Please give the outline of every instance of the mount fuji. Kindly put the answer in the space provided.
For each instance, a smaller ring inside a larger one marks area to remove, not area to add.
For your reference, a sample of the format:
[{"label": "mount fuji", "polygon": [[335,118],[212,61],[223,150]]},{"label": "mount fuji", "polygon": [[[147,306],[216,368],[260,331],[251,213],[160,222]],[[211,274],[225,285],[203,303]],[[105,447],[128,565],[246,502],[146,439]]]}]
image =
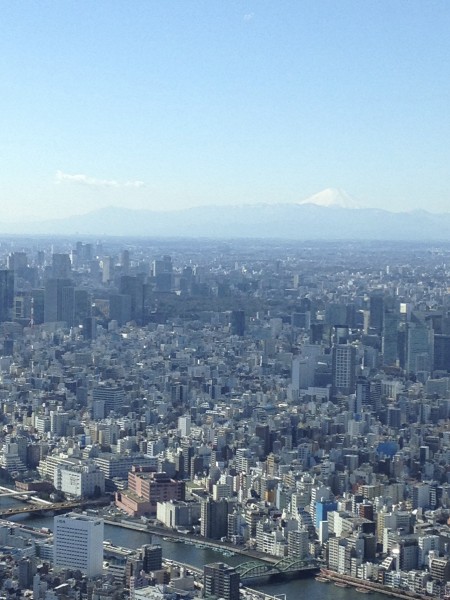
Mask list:
[{"label": "mount fuji", "polygon": [[356,240],[399,241],[450,241],[450,213],[435,214],[425,211],[394,212],[371,208],[365,208],[348,193],[338,189],[330,188],[296,203],[264,204],[241,204],[236,206],[211,205],[179,210],[139,210],[120,207],[108,207],[68,218],[29,222],[0,223],[0,231],[9,234],[83,236],[117,236],[159,238],[165,237],[225,239],[240,238],[254,238],[296,240]]},{"label": "mount fuji", "polygon": [[323,207],[332,208],[359,209],[364,208],[362,204],[358,201],[346,191],[338,188],[328,188],[299,202],[298,205],[303,205],[310,204]]}]

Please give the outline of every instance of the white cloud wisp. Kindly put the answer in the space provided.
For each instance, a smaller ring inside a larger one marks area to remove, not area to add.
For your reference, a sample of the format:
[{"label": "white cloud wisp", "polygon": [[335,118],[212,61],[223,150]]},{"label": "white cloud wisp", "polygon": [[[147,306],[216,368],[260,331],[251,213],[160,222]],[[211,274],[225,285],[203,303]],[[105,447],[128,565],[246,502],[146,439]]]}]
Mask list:
[{"label": "white cloud wisp", "polygon": [[91,187],[110,188],[140,188],[145,187],[145,182],[138,180],[133,180],[121,182],[116,180],[102,179],[89,176],[85,174],[69,174],[58,170],[55,175],[55,183],[59,184],[66,183],[75,183]]}]

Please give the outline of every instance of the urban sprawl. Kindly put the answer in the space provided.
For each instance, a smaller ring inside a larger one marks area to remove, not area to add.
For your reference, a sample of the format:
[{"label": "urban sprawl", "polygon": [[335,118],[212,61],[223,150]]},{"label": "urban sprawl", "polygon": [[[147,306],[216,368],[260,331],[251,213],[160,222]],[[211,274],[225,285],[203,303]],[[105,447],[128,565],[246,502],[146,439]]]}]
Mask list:
[{"label": "urban sprawl", "polygon": [[[450,598],[450,244],[317,242],[105,239],[101,241],[10,237],[0,243],[0,393],[1,403],[0,596],[6,599],[32,597],[36,600],[146,600],[212,597],[234,600],[258,594],[249,588],[262,577],[313,576],[324,582],[416,598]],[[177,565],[156,542],[129,550],[104,539],[107,524],[163,536],[186,544],[186,563]],[[222,550],[224,558],[196,569],[189,563],[189,545],[204,543]],[[43,528],[14,514],[53,513],[52,527]],[[242,554],[242,565],[228,566],[226,554]]]}]

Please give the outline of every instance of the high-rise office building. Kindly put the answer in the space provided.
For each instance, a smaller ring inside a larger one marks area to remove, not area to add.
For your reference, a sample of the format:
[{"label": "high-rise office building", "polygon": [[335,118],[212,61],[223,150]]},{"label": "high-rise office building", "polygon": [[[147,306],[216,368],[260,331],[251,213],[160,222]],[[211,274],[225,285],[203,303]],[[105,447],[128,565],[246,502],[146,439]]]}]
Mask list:
[{"label": "high-rise office building", "polygon": [[111,320],[116,320],[120,327],[131,320],[131,296],[128,294],[111,294],[109,300],[109,307],[110,305],[109,315]]},{"label": "high-rise office building", "polygon": [[62,410],[60,406],[58,409],[50,411],[50,432],[55,435],[60,437],[66,435],[67,428],[69,421],[69,413]]},{"label": "high-rise office building", "polygon": [[73,325],[74,315],[74,289],[71,279],[66,279],[52,278],[47,280],[45,284],[44,307],[44,322],[54,322],[65,321],[69,326]]},{"label": "high-rise office building", "polygon": [[356,349],[354,346],[347,344],[335,344],[332,349],[332,385],[334,394],[340,393],[347,395],[355,392],[355,376],[356,354]]},{"label": "high-rise office building", "polygon": [[245,330],[245,312],[242,310],[232,310],[230,317],[230,329],[232,335],[236,335],[241,337],[244,336]]},{"label": "high-rise office building", "polygon": [[33,289],[31,292],[31,320],[34,325],[42,324],[44,322],[45,312],[45,289]]},{"label": "high-rise office building", "polygon": [[54,521],[54,568],[67,568],[80,570],[89,577],[95,577],[101,575],[103,570],[103,555],[104,525],[102,519],[87,516],[75,513],[55,516]]},{"label": "high-rise office building", "polygon": [[156,545],[146,544],[141,549],[141,557],[143,565],[143,570],[147,573],[158,570],[162,569],[162,548],[160,545]]},{"label": "high-rise office building", "polygon": [[81,242],[77,242],[76,245],[75,255],[78,267],[92,260],[93,256],[93,246],[90,242],[85,244]]},{"label": "high-rise office building", "polygon": [[132,320],[133,320],[138,324],[143,324],[144,308],[144,284],[141,277],[125,275],[120,278],[119,293],[123,295],[129,295],[131,299],[130,314]]},{"label": "high-rise office building", "polygon": [[240,575],[235,569],[226,564],[221,562],[204,565],[204,594],[206,598],[214,596],[226,600],[239,600],[240,594]]},{"label": "high-rise office building", "polygon": [[20,588],[25,589],[31,587],[33,582],[33,577],[36,571],[35,562],[29,558],[23,558],[17,562],[17,575]]},{"label": "high-rise office building", "polygon": [[383,363],[386,365],[395,365],[399,357],[399,315],[392,311],[387,311],[384,315],[382,334],[382,347]]},{"label": "high-rise office building", "polygon": [[384,307],[385,303],[384,299],[384,295],[382,291],[375,291],[370,294],[369,305],[369,328],[380,334],[383,330],[384,312]]},{"label": "high-rise office building", "polygon": [[184,415],[178,418],[178,431],[180,432],[180,436],[182,437],[186,437],[190,435],[191,429],[191,416],[189,415]]},{"label": "high-rise office building", "polygon": [[108,283],[114,279],[114,258],[107,256],[102,259],[102,283]]},{"label": "high-rise office building", "polygon": [[0,322],[8,321],[12,319],[12,314],[14,303],[14,274],[13,270],[3,269],[0,272]]},{"label": "high-rise office building", "polygon": [[227,535],[228,503],[226,500],[213,501],[210,497],[201,502],[201,535],[206,538],[217,539]]},{"label": "high-rise office building", "polygon": [[[356,381],[356,407],[359,408],[365,406],[370,406],[370,383],[368,379],[364,377],[359,377]],[[357,410],[356,410],[355,412],[361,412]]]},{"label": "high-rise office building", "polygon": [[419,319],[414,321],[407,323],[406,332],[406,361],[405,368],[408,373],[416,373],[419,371],[431,371],[433,364],[433,330],[424,322]]},{"label": "high-rise office building", "polygon": [[22,252],[17,251],[11,253],[7,258],[7,268],[16,272],[19,272],[25,270],[28,264],[28,259],[26,253],[22,251]]},{"label": "high-rise office building", "polygon": [[438,334],[439,335],[434,334],[434,370],[446,371],[449,372],[450,370],[450,335]]},{"label": "high-rise office building", "polygon": [[56,279],[67,279],[71,277],[71,272],[72,266],[69,254],[56,253],[52,255],[52,277]]},{"label": "high-rise office building", "polygon": [[172,274],[173,268],[171,257],[169,255],[165,255],[160,258],[153,261],[152,269],[152,273],[153,277],[157,277],[159,275],[164,273],[168,273]]},{"label": "high-rise office building", "polygon": [[120,257],[120,265],[123,273],[126,274],[129,272],[131,263],[130,260],[130,251],[126,249],[125,249],[121,252]]},{"label": "high-rise office building", "polygon": [[339,303],[333,303],[331,302],[327,304],[325,311],[325,323],[330,326],[341,325],[345,325],[347,318],[347,310],[345,304]]},{"label": "high-rise office building", "polygon": [[96,387],[92,391],[94,410],[96,403],[101,403],[103,407],[100,418],[108,415],[111,411],[118,412],[121,410],[125,400],[125,395],[123,389],[119,387],[111,387],[104,385],[100,385]]},{"label": "high-rise office building", "polygon": [[165,255],[160,258],[153,261],[152,270],[152,274],[154,279],[155,287],[155,291],[160,292],[170,292],[172,285],[172,278],[173,268],[172,261],[170,256]]},{"label": "high-rise office building", "polygon": [[87,290],[83,289],[74,289],[74,324],[77,325],[83,324],[84,320],[91,316],[91,302],[90,295]]}]

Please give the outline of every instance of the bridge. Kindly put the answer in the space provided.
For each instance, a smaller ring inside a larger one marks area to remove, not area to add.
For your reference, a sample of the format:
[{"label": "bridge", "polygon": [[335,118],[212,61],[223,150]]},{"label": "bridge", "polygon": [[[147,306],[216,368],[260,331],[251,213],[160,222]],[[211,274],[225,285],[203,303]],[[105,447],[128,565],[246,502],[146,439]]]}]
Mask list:
[{"label": "bridge", "polygon": [[[27,513],[35,513],[51,511],[57,512],[60,511],[68,511],[77,508],[104,505],[110,502],[110,498],[102,498],[94,500],[75,500],[60,502],[52,502],[43,501],[39,504],[34,504],[28,503],[24,506],[23,504],[11,507],[0,507],[0,517],[5,517]],[[29,501],[23,500],[24,503]]]},{"label": "bridge", "polygon": [[17,515],[18,514],[42,512],[51,511],[68,510],[79,507],[84,503],[77,501],[73,501],[71,502],[61,502],[41,504],[40,505],[34,504],[28,504],[25,506],[6,507],[4,508],[0,507],[0,515],[1,517]]},{"label": "bridge", "polygon": [[[2,492],[0,494],[0,498],[9,497],[16,497],[20,499],[27,497],[32,497],[30,496],[36,495],[37,491],[24,491],[14,490],[16,491]],[[5,488],[0,488],[0,490]]]},{"label": "bridge", "polygon": [[287,575],[311,572],[311,574],[315,571],[319,569],[319,564],[314,560],[308,560],[297,558],[285,557],[275,563],[271,564],[253,561],[249,561],[239,564],[236,568],[240,575],[242,580],[254,579],[276,575],[285,574]]}]

